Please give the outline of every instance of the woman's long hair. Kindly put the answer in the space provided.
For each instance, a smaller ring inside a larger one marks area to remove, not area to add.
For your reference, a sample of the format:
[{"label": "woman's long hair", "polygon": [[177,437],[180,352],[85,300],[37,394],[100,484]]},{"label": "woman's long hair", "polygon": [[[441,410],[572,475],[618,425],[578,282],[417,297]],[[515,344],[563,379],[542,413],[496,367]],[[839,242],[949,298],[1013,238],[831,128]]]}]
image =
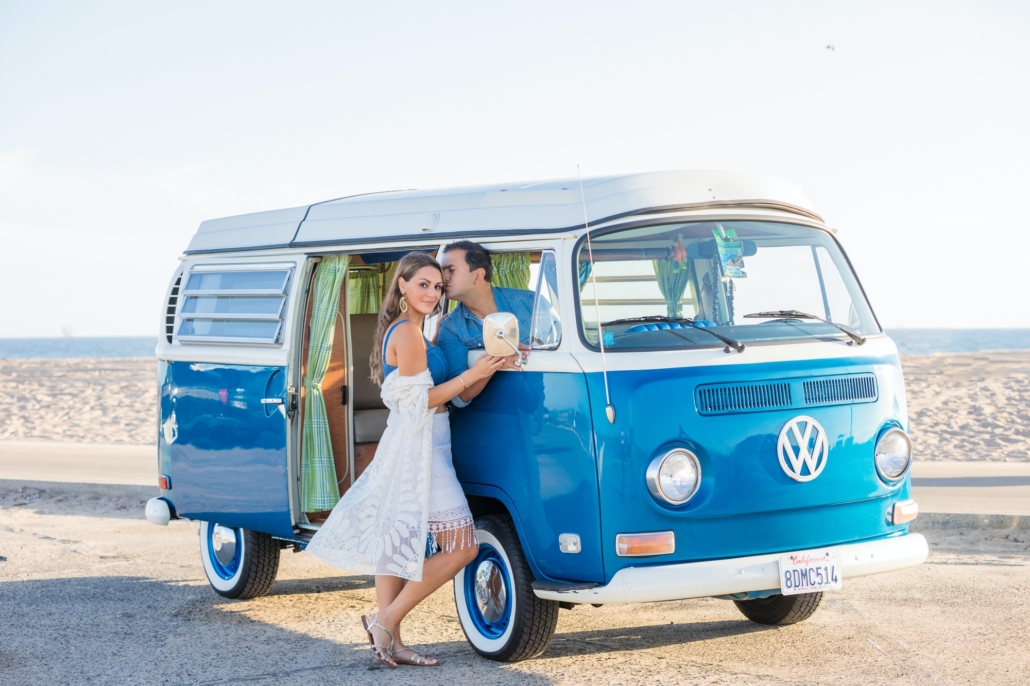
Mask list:
[{"label": "woman's long hair", "polygon": [[[371,380],[381,386],[384,380],[383,367],[383,341],[390,324],[401,315],[400,302],[401,294],[398,281],[401,277],[410,282],[418,270],[428,266],[439,270],[442,278],[442,269],[437,261],[427,253],[419,252],[410,252],[400,259],[397,265],[393,278],[385,293],[383,302],[380,309],[370,358]],[[440,312],[442,299],[432,314]]]}]

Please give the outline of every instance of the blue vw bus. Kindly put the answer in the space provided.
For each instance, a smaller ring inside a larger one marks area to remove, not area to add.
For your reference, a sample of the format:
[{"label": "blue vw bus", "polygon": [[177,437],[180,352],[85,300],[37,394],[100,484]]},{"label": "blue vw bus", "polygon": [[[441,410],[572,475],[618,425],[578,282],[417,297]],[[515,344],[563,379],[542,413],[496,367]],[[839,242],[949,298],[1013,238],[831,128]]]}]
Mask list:
[{"label": "blue vw bus", "polygon": [[[369,357],[381,292],[400,256],[415,249],[436,255],[450,241],[469,238],[486,246],[494,261],[494,284],[534,292],[533,316],[515,336],[533,348],[523,369],[499,372],[469,406],[451,409],[454,464],[478,523],[480,554],[453,582],[457,614],[472,648],[488,659],[512,661],[540,655],[554,634],[559,609],[582,604],[649,602],[713,596],[734,602],[747,620],[784,625],[810,617],[823,596],[852,578],[919,565],[928,556],[925,538],[908,530],[919,509],[910,496],[911,451],[904,384],[896,346],[882,331],[842,247],[798,187],[774,179],[730,172],[676,171],[576,180],[369,194],[203,222],[171,278],[163,308],[159,346],[158,496],[146,505],[150,522],[186,518],[200,522],[200,559],[214,591],[229,598],[251,598],[268,592],[274,581],[282,548],[303,549],[335,503],[373,459],[388,414],[369,376]],[[425,323],[431,338],[441,321]]]}]

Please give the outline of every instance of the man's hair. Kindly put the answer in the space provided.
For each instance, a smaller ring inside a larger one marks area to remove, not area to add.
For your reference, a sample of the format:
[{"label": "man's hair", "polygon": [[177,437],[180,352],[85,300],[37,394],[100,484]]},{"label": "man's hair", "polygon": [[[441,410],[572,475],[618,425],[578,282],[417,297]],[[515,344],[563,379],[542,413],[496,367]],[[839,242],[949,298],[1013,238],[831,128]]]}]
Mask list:
[{"label": "man's hair", "polygon": [[465,250],[465,259],[470,271],[482,268],[485,273],[484,277],[487,282],[492,282],[493,268],[492,261],[488,252],[480,245],[474,242],[466,240],[461,240],[446,245],[443,249],[443,253],[448,253],[454,250]]}]

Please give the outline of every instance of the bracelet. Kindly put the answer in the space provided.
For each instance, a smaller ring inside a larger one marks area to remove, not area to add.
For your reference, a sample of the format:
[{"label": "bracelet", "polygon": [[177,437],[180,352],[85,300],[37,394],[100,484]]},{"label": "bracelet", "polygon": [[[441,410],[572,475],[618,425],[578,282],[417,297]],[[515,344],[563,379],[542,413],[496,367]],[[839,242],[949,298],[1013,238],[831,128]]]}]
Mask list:
[{"label": "bracelet", "polygon": [[465,390],[469,389],[468,388],[461,375],[459,373],[459,376],[457,377],[462,384],[464,389]]}]

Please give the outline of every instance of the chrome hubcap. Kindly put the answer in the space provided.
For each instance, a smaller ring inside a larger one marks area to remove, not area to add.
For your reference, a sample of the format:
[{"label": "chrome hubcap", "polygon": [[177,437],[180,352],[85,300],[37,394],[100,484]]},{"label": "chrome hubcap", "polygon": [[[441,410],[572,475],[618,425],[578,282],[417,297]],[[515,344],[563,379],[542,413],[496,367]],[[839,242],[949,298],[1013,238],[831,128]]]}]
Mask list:
[{"label": "chrome hubcap", "polygon": [[489,622],[495,622],[502,616],[506,603],[506,591],[500,567],[491,560],[484,560],[477,568],[475,574],[475,587],[477,603],[482,616]]},{"label": "chrome hubcap", "polygon": [[234,530],[220,525],[215,525],[212,535],[212,547],[219,562],[224,565],[228,565],[232,563],[236,552],[237,542],[236,535]]}]

